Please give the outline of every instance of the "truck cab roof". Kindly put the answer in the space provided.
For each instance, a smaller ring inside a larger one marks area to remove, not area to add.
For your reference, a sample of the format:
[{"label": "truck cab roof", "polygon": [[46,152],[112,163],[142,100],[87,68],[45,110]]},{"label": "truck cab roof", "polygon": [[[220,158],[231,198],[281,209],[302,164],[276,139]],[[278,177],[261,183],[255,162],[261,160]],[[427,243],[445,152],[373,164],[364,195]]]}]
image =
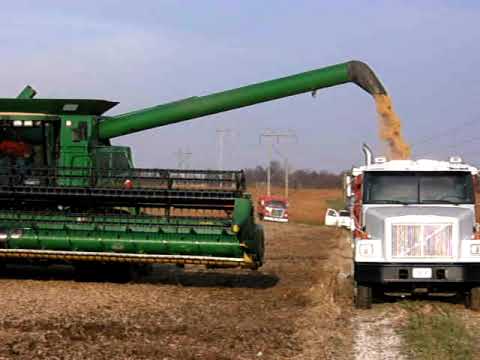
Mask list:
[{"label": "truck cab roof", "polygon": [[453,157],[448,161],[443,161],[427,159],[409,160],[394,160],[386,161],[385,158],[376,158],[372,164],[360,166],[352,169],[352,174],[355,176],[359,175],[365,172],[376,171],[380,172],[383,171],[396,171],[403,172],[407,171],[416,172],[422,171],[435,172],[437,171],[442,172],[468,172],[474,175],[478,175],[478,169],[470,165],[463,163],[462,159],[457,157]]}]

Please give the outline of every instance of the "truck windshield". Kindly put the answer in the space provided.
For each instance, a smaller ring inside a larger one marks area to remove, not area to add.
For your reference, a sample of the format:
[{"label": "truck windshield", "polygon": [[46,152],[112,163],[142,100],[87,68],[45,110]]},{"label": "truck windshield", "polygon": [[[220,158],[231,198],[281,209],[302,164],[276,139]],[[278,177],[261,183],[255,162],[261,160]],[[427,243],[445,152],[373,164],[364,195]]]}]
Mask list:
[{"label": "truck windshield", "polygon": [[474,200],[473,183],[471,174],[466,172],[366,172],[364,182],[364,203],[379,204],[432,204],[436,203],[441,204],[445,203],[460,204],[473,204]]},{"label": "truck windshield", "polygon": [[266,206],[273,207],[285,208],[286,206],[286,204],[280,201],[276,200],[271,200],[266,203]]}]

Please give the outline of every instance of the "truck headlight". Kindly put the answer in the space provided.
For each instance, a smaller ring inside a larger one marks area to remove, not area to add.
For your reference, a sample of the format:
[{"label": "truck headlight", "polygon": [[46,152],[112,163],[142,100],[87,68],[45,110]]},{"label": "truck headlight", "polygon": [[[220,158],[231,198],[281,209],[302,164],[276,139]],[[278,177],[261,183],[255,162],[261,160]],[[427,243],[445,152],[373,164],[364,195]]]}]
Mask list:
[{"label": "truck headlight", "polygon": [[372,256],[374,252],[374,248],[373,244],[360,244],[359,247],[359,254],[362,256]]},{"label": "truck headlight", "polygon": [[480,255],[480,244],[472,244],[470,247],[470,251],[472,255]]}]

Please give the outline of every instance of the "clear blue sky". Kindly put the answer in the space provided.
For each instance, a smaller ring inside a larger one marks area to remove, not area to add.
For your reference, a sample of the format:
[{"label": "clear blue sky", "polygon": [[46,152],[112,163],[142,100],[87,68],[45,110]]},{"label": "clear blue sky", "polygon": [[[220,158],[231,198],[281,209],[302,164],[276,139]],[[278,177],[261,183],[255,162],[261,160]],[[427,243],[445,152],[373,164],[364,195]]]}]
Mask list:
[{"label": "clear blue sky", "polygon": [[[3,4],[1,42],[0,97],[12,97],[28,83],[37,88],[40,97],[66,97],[103,98],[122,102],[110,115],[195,95],[201,95],[354,59],[360,59],[370,64],[380,77],[392,96],[398,113],[403,119],[406,138],[413,146],[414,156],[427,155],[436,158],[445,158],[452,154],[464,154],[466,159],[476,162],[480,142],[479,73],[480,59],[479,2],[475,1],[192,1],[50,1],[17,1]],[[174,153],[180,148],[192,152],[191,167],[214,168],[218,162],[216,128],[231,128],[236,133],[227,140],[224,158],[228,168],[242,168],[266,163],[266,149],[259,145],[259,134],[266,129],[295,129],[299,143],[290,143],[281,149],[288,154],[294,168],[341,170],[361,161],[361,142],[369,142],[378,154],[384,149],[377,139],[377,123],[372,98],[352,84],[318,91],[316,98],[302,95],[119,138],[113,142],[133,146],[136,165],[144,167],[175,167],[178,163]]]}]

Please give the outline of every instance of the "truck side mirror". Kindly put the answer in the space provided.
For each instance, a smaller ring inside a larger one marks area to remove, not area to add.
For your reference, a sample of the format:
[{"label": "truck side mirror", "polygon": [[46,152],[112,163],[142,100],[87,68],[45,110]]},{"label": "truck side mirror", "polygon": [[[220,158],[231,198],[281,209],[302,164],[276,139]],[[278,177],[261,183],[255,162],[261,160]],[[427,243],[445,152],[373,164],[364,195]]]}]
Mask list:
[{"label": "truck side mirror", "polygon": [[344,188],[346,197],[349,198],[353,196],[352,188],[351,183],[352,185],[352,177],[349,175],[345,175],[344,180]]}]

